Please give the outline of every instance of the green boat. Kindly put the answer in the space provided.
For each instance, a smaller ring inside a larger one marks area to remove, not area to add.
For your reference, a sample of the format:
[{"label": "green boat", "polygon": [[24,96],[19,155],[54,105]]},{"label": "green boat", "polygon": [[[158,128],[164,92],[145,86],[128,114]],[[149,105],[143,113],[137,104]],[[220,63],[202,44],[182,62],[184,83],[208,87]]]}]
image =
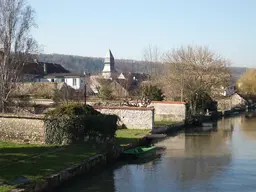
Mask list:
[{"label": "green boat", "polygon": [[154,146],[147,147],[143,146],[139,147],[137,147],[126,150],[122,153],[122,156],[128,158],[140,158],[149,156],[156,155],[156,147]]}]

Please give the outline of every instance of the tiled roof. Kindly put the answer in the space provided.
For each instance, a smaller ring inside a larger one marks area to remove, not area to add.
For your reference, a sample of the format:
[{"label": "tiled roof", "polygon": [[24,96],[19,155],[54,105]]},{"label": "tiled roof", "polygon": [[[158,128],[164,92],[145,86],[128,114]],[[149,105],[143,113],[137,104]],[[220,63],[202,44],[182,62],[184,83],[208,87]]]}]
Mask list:
[{"label": "tiled roof", "polygon": [[115,79],[117,80],[113,80],[115,81],[119,84],[125,89],[130,92],[133,91],[138,88],[138,83],[135,81],[130,82],[130,81],[123,79]]},{"label": "tiled roof", "polygon": [[142,81],[146,80],[148,77],[148,75],[143,73],[133,73],[130,72],[126,73],[120,73],[119,75],[123,74],[123,76],[127,79],[135,77],[137,80]]},{"label": "tiled roof", "polygon": [[47,74],[60,73],[70,73],[70,71],[66,70],[62,65],[53,63],[41,62],[28,62],[30,63],[26,63],[23,67],[22,72],[24,74],[43,75],[44,75],[44,65],[46,65],[47,73]]},{"label": "tiled roof", "polygon": [[244,94],[240,93],[236,92],[238,93],[234,93],[237,94],[241,97],[247,101],[251,100],[251,101],[255,102],[256,100],[256,95]]},{"label": "tiled roof", "polygon": [[58,77],[84,77],[86,76],[82,73],[52,73],[44,76],[45,78]]}]

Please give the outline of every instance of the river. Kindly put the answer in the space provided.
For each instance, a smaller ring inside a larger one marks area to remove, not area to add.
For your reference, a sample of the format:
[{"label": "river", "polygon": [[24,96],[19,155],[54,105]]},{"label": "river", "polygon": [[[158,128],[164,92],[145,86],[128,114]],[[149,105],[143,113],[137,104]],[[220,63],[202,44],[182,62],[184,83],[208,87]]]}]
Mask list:
[{"label": "river", "polygon": [[113,167],[110,167],[101,173],[97,173],[90,177],[83,177],[65,185],[58,191],[69,192],[143,192],[170,192],[190,191],[195,192],[202,191],[215,192],[220,191],[226,192],[230,191],[235,192],[244,192],[256,191],[256,119],[246,119],[241,116],[218,121],[218,128],[214,131],[208,132],[201,131],[196,133],[182,133],[174,137],[170,137],[163,141],[157,143],[157,146],[164,146],[166,148],[161,157],[149,162],[142,164],[119,164]]}]

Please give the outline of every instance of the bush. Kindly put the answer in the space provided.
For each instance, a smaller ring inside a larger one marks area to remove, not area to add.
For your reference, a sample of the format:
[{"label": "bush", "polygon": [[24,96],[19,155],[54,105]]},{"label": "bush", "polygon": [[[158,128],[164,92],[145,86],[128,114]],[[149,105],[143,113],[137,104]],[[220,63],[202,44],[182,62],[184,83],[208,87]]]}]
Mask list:
[{"label": "bush", "polygon": [[154,85],[145,85],[147,86],[143,86],[140,88],[141,96],[148,99],[152,101],[163,101],[165,97],[162,90],[158,87]]},{"label": "bush", "polygon": [[94,109],[92,106],[88,105],[84,106],[86,105],[79,103],[66,103],[68,104],[63,104],[58,107],[57,108],[46,113],[46,117],[53,116],[59,116],[66,115],[70,116],[75,115],[97,115],[101,114],[101,113]]},{"label": "bush", "polygon": [[44,121],[46,133],[45,134],[45,140],[46,144],[64,144],[83,143],[87,135],[89,138],[94,140],[97,138],[104,142],[108,140],[112,140],[114,137],[117,129],[117,125],[118,117],[115,115],[104,115],[99,112],[95,110],[89,105],[85,106],[81,104],[66,104],[59,107],[54,110],[48,112]]},{"label": "bush", "polygon": [[110,100],[114,99],[113,92],[113,91],[110,85],[108,84],[103,84],[102,87],[99,88],[99,93],[98,95],[100,99],[105,100]]}]

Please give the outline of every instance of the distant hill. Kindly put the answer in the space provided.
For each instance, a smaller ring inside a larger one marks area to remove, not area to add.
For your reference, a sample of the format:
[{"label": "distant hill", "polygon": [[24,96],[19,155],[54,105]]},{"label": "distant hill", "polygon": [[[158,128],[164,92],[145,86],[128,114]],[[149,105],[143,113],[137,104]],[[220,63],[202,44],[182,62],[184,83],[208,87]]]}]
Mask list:
[{"label": "distant hill", "polygon": [[249,68],[241,67],[231,67],[233,77],[236,79],[240,79],[239,78],[244,72],[247,72],[245,71]]},{"label": "distant hill", "polygon": [[[81,72],[85,71],[89,72],[93,74],[96,74],[102,71],[104,64],[104,58],[87,57],[71,55],[55,54],[40,54],[38,59],[41,61],[48,62],[57,63],[62,65],[67,69],[74,72]],[[115,62],[116,69],[121,72],[130,72],[147,73],[149,66],[145,63],[143,61],[127,60],[120,60],[116,59]],[[247,68],[241,67],[231,67],[232,71],[232,75],[237,79],[245,72]]]}]

